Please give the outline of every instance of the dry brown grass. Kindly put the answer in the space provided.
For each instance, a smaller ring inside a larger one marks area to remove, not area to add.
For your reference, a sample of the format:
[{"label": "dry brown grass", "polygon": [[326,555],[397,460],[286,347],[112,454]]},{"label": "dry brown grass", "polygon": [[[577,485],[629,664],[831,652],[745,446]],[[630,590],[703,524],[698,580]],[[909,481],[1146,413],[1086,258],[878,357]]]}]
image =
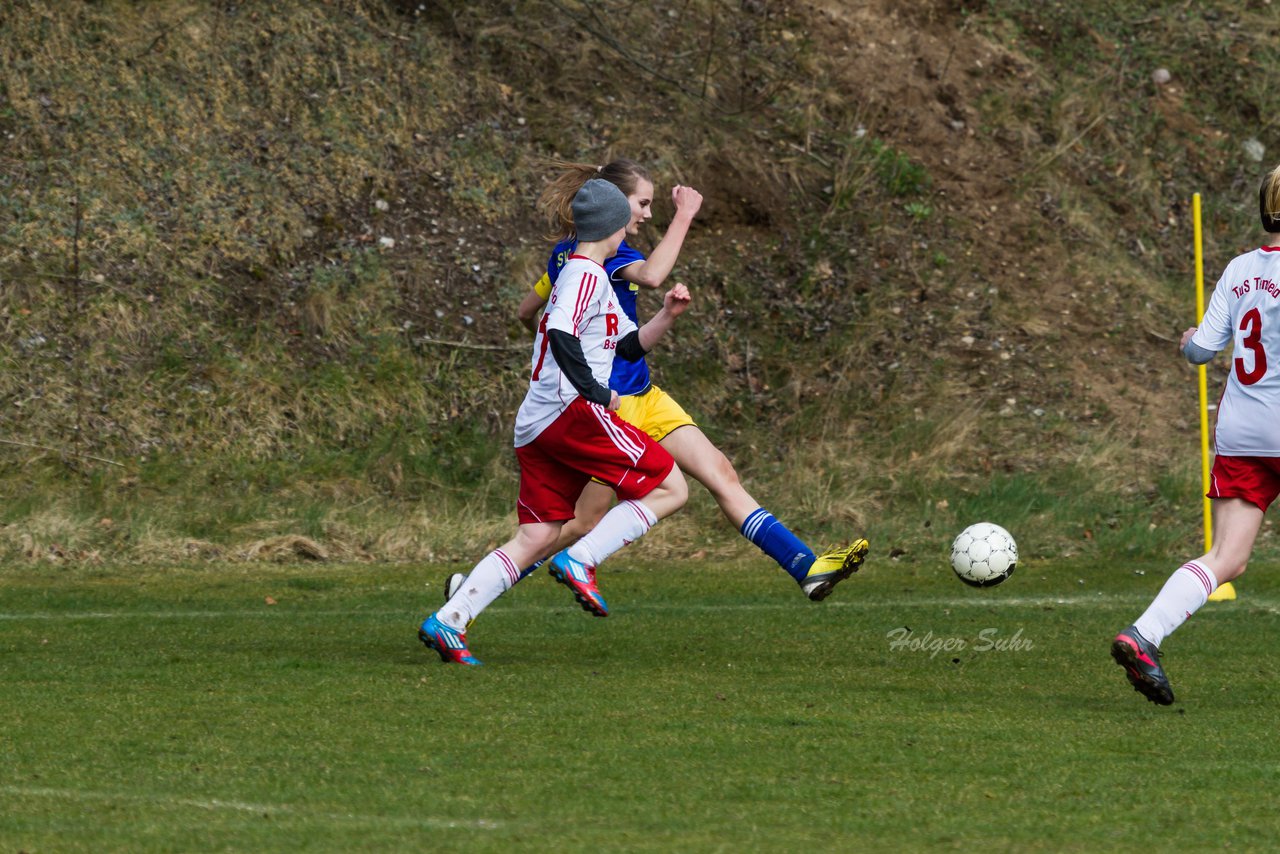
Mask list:
[{"label": "dry brown grass", "polygon": [[[641,158],[659,179],[658,221],[670,183],[693,183],[708,198],[676,273],[695,289],[696,307],[653,360],[659,379],[723,441],[754,491],[791,524],[836,539],[847,526],[875,525],[903,483],[934,482],[943,494],[964,474],[978,479],[1059,464],[1087,466],[1105,483],[1117,458],[1156,467],[1171,449],[1184,375],[1161,338],[1184,321],[1190,299],[1186,195],[1215,190],[1206,255],[1220,262],[1250,231],[1231,217],[1254,166],[1233,159],[1243,132],[1266,134],[1276,97],[1252,77],[1227,85],[1239,64],[1275,55],[1262,7],[1210,4],[1239,27],[1212,27],[1189,7],[1123,31],[1131,17],[1013,0],[990,4],[768,3],[729,8],[713,0],[667,9],[629,2],[524,4],[288,0],[268,6],[19,0],[7,11],[0,50],[0,438],[27,443],[0,447],[1,552],[12,559],[192,558],[453,560],[506,538],[514,479],[508,447],[511,416],[523,391],[527,340],[511,309],[544,263],[540,225],[530,211],[550,159]],[[734,552],[712,507],[698,503],[648,547]],[[1152,88],[1147,64],[1179,55],[1174,87]]]}]

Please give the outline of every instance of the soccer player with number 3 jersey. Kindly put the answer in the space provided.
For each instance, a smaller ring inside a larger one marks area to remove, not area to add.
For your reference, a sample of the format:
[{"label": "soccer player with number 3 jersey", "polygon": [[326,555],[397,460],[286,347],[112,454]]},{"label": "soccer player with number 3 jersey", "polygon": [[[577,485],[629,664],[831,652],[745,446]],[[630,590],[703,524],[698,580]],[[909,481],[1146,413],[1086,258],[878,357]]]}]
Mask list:
[{"label": "soccer player with number 3 jersey", "polygon": [[1279,165],[1266,176],[1259,190],[1260,219],[1269,238],[1262,247],[1232,259],[1219,279],[1199,327],[1185,330],[1179,347],[1192,364],[1205,364],[1229,344],[1233,345],[1231,371],[1217,411],[1214,460],[1209,491],[1215,540],[1208,552],[1176,569],[1142,617],[1115,637],[1110,652],[1136,690],[1157,704],[1172,705],[1175,696],[1160,662],[1162,641],[1205,603],[1217,587],[1243,574],[1267,508],[1280,493],[1280,169]]},{"label": "soccer player with number 3 jersey", "polygon": [[521,473],[517,509],[519,526],[515,537],[483,558],[440,610],[426,618],[419,629],[419,639],[445,661],[477,666],[466,642],[466,626],[519,578],[520,569],[552,550],[564,522],[574,517],[574,507],[584,486],[593,478],[610,486],[620,501],[582,538],[550,559],[549,572],[572,591],[583,607],[601,614],[608,613],[595,582],[595,567],[617,550],[642,536],[659,520],[681,508],[687,498],[687,486],[671,455],[648,435],[616,416],[620,396],[607,385],[615,356],[638,361],[670,327],[691,301],[687,289],[679,283],[665,295],[663,309],[640,329],[621,309],[602,265],[620,246],[632,212],[626,196],[613,184],[599,179],[586,182],[573,198],[573,214],[579,225],[579,243],[560,272],[535,340],[529,389],[516,417],[515,445]]}]

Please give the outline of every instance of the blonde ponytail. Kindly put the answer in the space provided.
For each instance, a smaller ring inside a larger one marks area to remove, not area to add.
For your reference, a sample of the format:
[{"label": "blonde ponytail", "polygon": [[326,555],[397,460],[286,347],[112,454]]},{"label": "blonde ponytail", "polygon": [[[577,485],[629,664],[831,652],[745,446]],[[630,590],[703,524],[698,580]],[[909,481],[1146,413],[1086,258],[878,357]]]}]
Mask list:
[{"label": "blonde ponytail", "polygon": [[648,172],[639,164],[626,158],[617,158],[602,166],[598,165],[557,160],[550,163],[561,171],[543,191],[538,200],[538,208],[546,218],[550,229],[549,239],[561,240],[573,236],[572,200],[588,179],[602,178],[616,185],[628,196],[635,193],[639,179],[650,180]]}]

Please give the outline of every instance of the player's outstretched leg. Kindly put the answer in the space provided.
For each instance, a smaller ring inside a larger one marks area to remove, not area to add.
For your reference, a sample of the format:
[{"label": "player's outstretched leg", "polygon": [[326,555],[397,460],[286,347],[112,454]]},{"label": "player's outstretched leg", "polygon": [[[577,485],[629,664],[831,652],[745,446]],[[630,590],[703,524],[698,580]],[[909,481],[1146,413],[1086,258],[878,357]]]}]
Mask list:
[{"label": "player's outstretched leg", "polygon": [[451,628],[443,623],[437,618],[437,614],[433,613],[422,624],[418,632],[419,639],[427,648],[435,651],[444,663],[456,663],[471,666],[478,666],[482,663],[472,655],[466,644],[466,634]]},{"label": "player's outstretched leg", "polygon": [[1162,705],[1170,705],[1175,701],[1171,686],[1159,661],[1161,654],[1160,650],[1141,635],[1134,626],[1130,626],[1119,633],[1111,643],[1111,656],[1124,669],[1128,680],[1136,690],[1152,702]]},{"label": "player's outstretched leg", "polygon": [[818,556],[800,581],[801,586],[808,598],[814,601],[820,601],[827,597],[836,585],[857,571],[864,561],[869,549],[869,542],[864,539],[857,539],[847,547],[829,550]]},{"label": "player's outstretched leg", "polygon": [[569,588],[578,602],[584,610],[598,617],[607,617],[609,613],[607,604],[600,593],[596,581],[595,567],[577,560],[569,555],[569,550],[565,549],[552,557],[548,562],[548,571],[553,579]]}]

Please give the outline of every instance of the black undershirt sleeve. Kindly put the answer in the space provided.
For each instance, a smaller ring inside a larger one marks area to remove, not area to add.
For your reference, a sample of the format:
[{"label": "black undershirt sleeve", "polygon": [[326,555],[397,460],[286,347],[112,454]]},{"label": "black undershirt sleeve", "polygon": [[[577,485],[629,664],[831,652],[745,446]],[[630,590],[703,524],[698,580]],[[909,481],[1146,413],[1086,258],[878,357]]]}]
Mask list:
[{"label": "black undershirt sleeve", "polygon": [[627,361],[634,362],[644,358],[647,354],[639,342],[638,330],[633,330],[618,341],[616,352],[617,356]]},{"label": "black undershirt sleeve", "polygon": [[591,402],[607,407],[612,399],[610,390],[596,382],[589,368],[579,339],[561,330],[548,330],[547,335],[551,351],[562,372],[582,397]]}]

